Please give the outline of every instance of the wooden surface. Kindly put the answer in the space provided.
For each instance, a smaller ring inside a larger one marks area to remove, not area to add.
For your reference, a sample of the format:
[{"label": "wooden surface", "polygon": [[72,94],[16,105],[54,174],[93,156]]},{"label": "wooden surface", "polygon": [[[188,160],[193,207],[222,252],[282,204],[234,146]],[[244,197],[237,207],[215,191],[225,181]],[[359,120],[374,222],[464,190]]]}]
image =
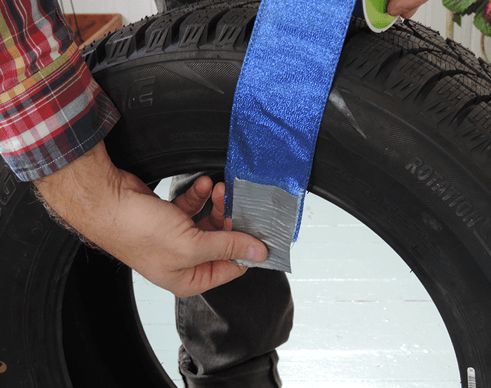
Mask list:
[{"label": "wooden surface", "polygon": [[123,19],[121,14],[77,14],[76,17],[72,14],[66,14],[65,16],[70,27],[75,33],[76,42],[82,47],[97,39],[102,38],[107,32],[114,31],[122,27],[123,23]]}]

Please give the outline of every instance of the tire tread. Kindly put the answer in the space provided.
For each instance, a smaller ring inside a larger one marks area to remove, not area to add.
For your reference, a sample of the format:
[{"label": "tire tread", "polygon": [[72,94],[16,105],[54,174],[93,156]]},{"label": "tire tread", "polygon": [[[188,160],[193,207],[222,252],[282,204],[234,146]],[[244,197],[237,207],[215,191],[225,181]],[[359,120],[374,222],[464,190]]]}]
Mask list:
[{"label": "tire tread", "polygon": [[[472,52],[456,42],[443,38],[438,32],[412,21],[406,21],[381,34],[372,34],[361,19],[353,18],[342,59],[343,66],[353,68],[363,78],[375,78],[385,88],[384,92],[399,98],[406,103],[417,104],[422,112],[434,121],[435,135],[443,137],[467,162],[478,167],[479,173],[491,182],[491,65],[476,57]],[[129,60],[166,53],[174,53],[204,50],[231,50],[244,52],[253,27],[258,2],[251,0],[223,2],[214,0],[201,2],[143,19],[137,23],[129,25],[90,45],[83,54],[90,68],[96,72]]]}]

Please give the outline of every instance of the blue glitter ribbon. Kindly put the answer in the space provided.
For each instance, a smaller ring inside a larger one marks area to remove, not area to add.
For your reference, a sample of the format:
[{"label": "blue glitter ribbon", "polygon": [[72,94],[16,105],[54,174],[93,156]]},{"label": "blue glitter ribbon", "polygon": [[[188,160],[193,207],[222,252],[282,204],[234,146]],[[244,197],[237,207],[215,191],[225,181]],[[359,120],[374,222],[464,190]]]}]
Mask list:
[{"label": "blue glitter ribbon", "polygon": [[[349,0],[262,0],[237,87],[232,113],[228,157],[226,168],[226,216],[232,216],[234,199],[239,193],[234,193],[234,183],[238,180],[279,188],[299,200],[291,240],[296,240],[300,226],[304,197],[308,186],[319,129],[356,1]],[[282,204],[271,204],[270,208],[280,207]],[[236,219],[234,209],[233,220],[235,230]]]}]

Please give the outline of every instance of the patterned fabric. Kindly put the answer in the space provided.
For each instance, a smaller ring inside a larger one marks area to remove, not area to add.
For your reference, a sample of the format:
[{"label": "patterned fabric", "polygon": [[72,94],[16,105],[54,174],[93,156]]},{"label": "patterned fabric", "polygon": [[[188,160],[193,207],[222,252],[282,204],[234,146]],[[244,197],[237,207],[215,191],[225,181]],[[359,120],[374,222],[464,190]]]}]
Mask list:
[{"label": "patterned fabric", "polygon": [[34,180],[48,175],[65,166],[89,150],[104,138],[119,119],[119,112],[93,79],[89,70],[83,61],[64,21],[56,0],[0,0],[0,153],[20,180]]}]

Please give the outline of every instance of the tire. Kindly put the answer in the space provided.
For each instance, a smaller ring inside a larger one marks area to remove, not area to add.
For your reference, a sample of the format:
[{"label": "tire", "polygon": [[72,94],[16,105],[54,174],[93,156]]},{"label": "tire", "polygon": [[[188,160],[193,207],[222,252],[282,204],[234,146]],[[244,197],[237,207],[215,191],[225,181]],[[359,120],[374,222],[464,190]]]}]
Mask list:
[{"label": "tire", "polygon": [[[467,368],[476,369],[477,387],[491,387],[491,93],[491,67],[457,44],[416,23],[406,22],[382,34],[371,34],[360,20],[353,20],[319,138],[309,190],[349,211],[369,226],[399,253],[425,286],[439,310],[453,342],[464,387],[468,387]],[[10,388],[89,388],[162,387],[171,385],[145,338],[136,310],[131,283],[131,272],[113,259],[79,244],[77,239],[54,223],[35,199],[29,184],[18,183],[3,164],[0,168],[0,354],[0,386]],[[253,25],[257,4],[250,1],[204,2],[145,19],[107,36],[86,49],[84,56],[96,78],[118,107],[123,117],[105,141],[115,164],[140,176],[150,185],[167,176],[204,169],[222,171],[225,161],[230,110],[242,60]]]}]

